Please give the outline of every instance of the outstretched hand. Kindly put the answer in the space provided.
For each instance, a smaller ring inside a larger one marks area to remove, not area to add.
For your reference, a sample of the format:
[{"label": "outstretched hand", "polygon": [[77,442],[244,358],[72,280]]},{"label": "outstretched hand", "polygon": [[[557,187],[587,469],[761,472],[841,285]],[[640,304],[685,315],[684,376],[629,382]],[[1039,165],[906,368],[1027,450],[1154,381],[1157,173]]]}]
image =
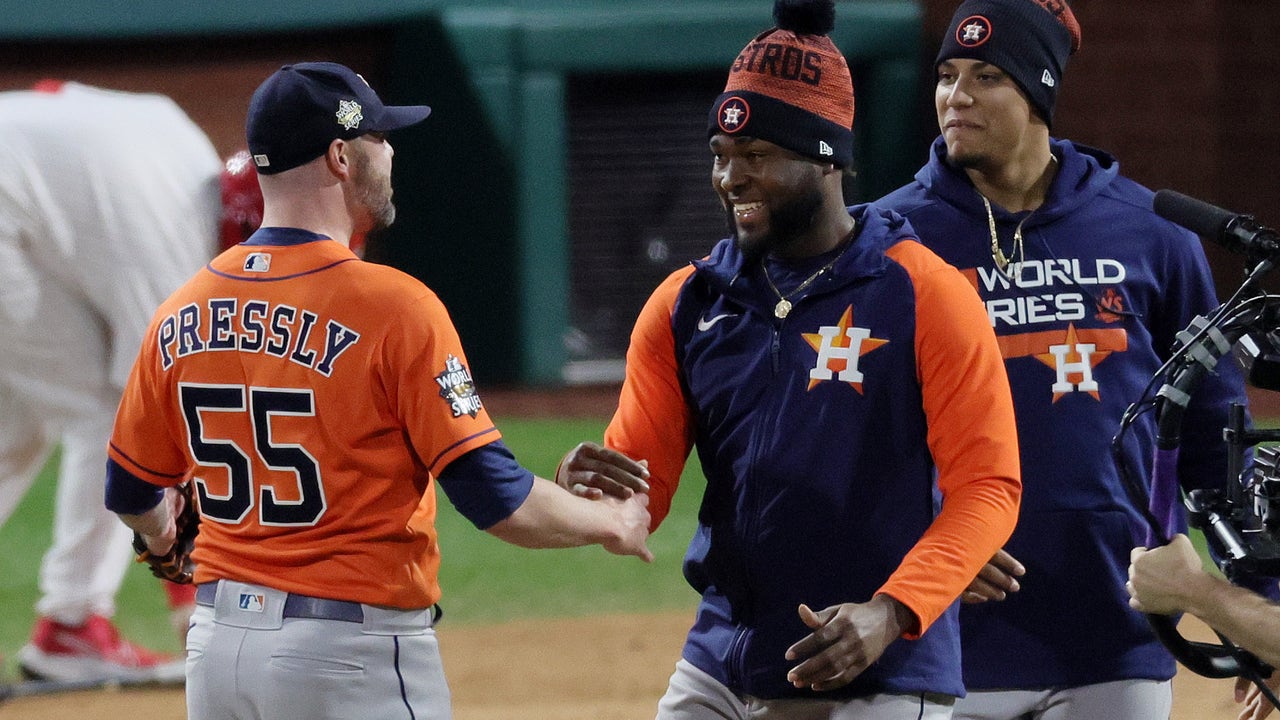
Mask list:
[{"label": "outstretched hand", "polygon": [[648,495],[641,493],[635,493],[625,500],[609,497],[602,500],[612,506],[617,517],[620,533],[616,539],[603,543],[603,547],[609,552],[620,555],[633,555],[639,557],[646,562],[652,562],[654,556],[646,544],[649,534],[650,516],[647,510],[649,499]]},{"label": "outstretched hand", "polygon": [[623,454],[592,442],[583,442],[576,446],[564,457],[556,474],[556,483],[578,496],[590,499],[599,499],[606,495],[623,499],[630,497],[635,493],[644,493],[649,490],[647,460],[634,460]]},{"label": "outstretched hand", "polygon": [[880,657],[888,646],[914,623],[914,616],[904,605],[886,595],[878,595],[865,603],[846,603],[829,607],[816,612],[802,603],[798,608],[800,618],[813,632],[789,648],[785,657],[789,660],[804,660],[788,671],[788,680],[797,688],[808,687],[816,691],[834,690],[848,684]]}]

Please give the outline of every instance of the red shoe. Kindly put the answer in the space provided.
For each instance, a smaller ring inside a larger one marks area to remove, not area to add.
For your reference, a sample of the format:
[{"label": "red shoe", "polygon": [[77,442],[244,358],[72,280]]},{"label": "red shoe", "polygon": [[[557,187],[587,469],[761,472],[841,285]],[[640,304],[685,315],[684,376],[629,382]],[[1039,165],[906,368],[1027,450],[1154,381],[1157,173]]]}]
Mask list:
[{"label": "red shoe", "polygon": [[35,679],[65,681],[125,680],[167,682],[180,682],[184,676],[184,662],[137,646],[121,637],[116,627],[105,617],[92,615],[80,626],[64,625],[44,616],[38,619],[30,640],[18,653],[19,666],[24,674]]}]

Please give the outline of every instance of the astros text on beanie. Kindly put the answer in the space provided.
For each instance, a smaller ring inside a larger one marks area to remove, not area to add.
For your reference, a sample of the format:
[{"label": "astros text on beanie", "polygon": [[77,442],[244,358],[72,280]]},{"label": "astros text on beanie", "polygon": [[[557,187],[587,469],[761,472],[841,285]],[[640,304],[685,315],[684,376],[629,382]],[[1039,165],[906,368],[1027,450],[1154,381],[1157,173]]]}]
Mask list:
[{"label": "astros text on beanie", "polygon": [[776,0],[772,14],[777,26],[758,35],[745,46],[731,66],[724,91],[712,104],[709,115],[708,137],[719,133],[763,139],[818,161],[848,167],[852,161],[853,87],[847,61],[827,35],[834,27],[835,9],[833,0]]},{"label": "astros text on beanie", "polygon": [[936,60],[935,67],[945,61],[958,58],[979,60],[996,66],[1009,75],[1024,92],[1041,118],[1051,127],[1056,99],[1069,56],[1080,48],[1081,31],[1074,15],[1064,0],[967,0],[955,11]]}]

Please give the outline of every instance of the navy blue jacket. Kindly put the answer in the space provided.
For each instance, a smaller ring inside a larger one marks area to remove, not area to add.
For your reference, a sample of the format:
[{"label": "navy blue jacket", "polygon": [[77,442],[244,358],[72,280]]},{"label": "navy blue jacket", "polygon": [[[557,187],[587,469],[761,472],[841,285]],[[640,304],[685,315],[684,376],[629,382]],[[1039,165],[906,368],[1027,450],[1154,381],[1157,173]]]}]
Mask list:
[{"label": "navy blue jacket", "polygon": [[[767,698],[816,696],[787,682],[786,649],[810,633],[797,614],[800,603],[816,610],[843,603],[864,603],[880,592],[895,598],[916,614],[924,635],[900,639],[848,686],[816,697],[837,698],[878,692],[962,694],[954,599],[1005,538],[1015,522],[1018,495],[1016,433],[1001,359],[976,295],[958,273],[918,243],[902,217],[865,206],[850,209],[860,226],[856,238],[831,269],[792,298],[794,307],[784,320],[774,316],[776,297],[757,262],[747,263],[732,240],[721,240],[708,258],[676,272],[651,296],[633,330],[620,406],[604,437],[608,445],[650,463],[650,512],[661,521],[692,447],[708,480],[683,571],[702,598],[682,656],[736,692]],[[793,287],[831,258],[816,258],[794,270]]]},{"label": "navy blue jacket", "polygon": [[[1020,591],[1002,602],[963,606],[961,614],[965,679],[968,690],[1073,686],[1132,678],[1169,679],[1175,672],[1174,660],[1153,635],[1144,616],[1128,608],[1125,587],[1130,550],[1144,539],[1146,528],[1121,481],[1109,450],[1125,408],[1138,399],[1175,344],[1175,333],[1219,305],[1201,243],[1195,235],[1153,214],[1151,191],[1121,176],[1117,161],[1106,153],[1065,141],[1051,142],[1060,167],[1042,206],[1029,213],[1011,214],[992,206],[1003,250],[1009,254],[1016,226],[1021,224],[1025,258],[1015,256],[1006,279],[994,267],[987,211],[967,175],[945,163],[945,144],[939,137],[914,182],[877,201],[905,215],[929,247],[971,279],[982,298],[1002,348],[1014,396],[1025,490],[1019,524],[1005,548],[1028,568]],[[1226,448],[1221,438],[1229,403],[1245,401],[1241,372],[1228,359],[1201,385],[1183,422],[1179,474],[1190,486],[1221,486],[1226,478]],[[1141,483],[1151,477],[1155,417],[1148,412],[1133,426],[1126,450],[1127,462]]]}]

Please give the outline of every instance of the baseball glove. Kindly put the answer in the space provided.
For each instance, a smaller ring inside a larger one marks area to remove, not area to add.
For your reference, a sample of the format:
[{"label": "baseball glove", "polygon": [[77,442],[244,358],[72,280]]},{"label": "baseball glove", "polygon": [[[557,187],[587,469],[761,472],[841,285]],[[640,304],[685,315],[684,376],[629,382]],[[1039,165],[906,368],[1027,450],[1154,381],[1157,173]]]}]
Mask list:
[{"label": "baseball glove", "polygon": [[133,539],[133,547],[136,554],[136,562],[147,564],[155,577],[180,584],[188,584],[192,582],[194,564],[190,557],[199,528],[200,518],[189,481],[177,487],[185,501],[182,510],[175,519],[177,536],[174,544],[167,554],[158,557],[149,551],[143,537],[135,531]]}]

